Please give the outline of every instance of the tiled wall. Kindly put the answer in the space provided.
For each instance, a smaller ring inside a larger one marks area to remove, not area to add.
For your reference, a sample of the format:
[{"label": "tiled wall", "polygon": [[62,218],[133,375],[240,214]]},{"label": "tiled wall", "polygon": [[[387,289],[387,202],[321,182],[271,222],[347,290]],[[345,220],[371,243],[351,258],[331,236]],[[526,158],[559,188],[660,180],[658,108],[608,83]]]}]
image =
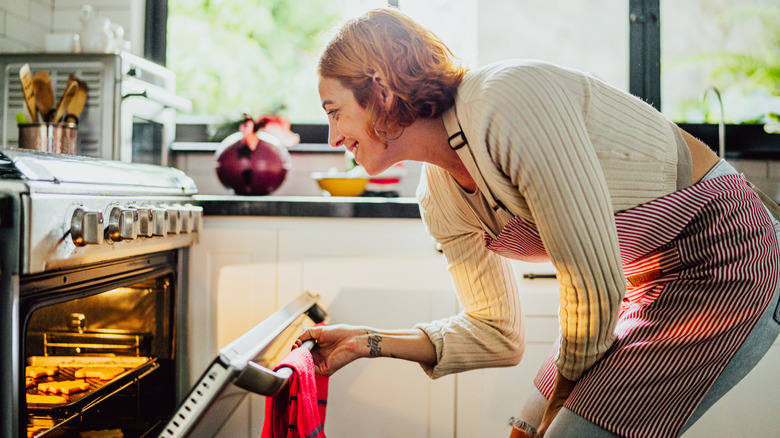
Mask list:
[{"label": "tiled wall", "polygon": [[732,159],[727,160],[740,172],[744,174],[747,179],[777,202],[780,203],[780,161],[774,160]]},{"label": "tiled wall", "polygon": [[144,18],[145,0],[0,0],[0,52],[31,52],[44,51],[46,34],[76,34],[82,29],[81,9],[84,4],[92,5],[96,14],[109,19],[124,28],[125,33],[124,37],[132,43],[131,53],[139,55],[143,52]]},{"label": "tiled wall", "polygon": [[30,52],[44,50],[45,36],[52,29],[54,5],[55,0],[0,0],[0,52]]}]

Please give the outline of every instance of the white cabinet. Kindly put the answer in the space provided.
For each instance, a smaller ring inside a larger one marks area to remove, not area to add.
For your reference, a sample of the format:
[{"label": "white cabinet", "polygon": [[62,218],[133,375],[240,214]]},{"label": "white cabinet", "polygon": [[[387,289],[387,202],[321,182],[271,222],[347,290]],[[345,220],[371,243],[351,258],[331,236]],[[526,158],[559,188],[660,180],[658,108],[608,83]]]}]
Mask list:
[{"label": "white cabinet", "polygon": [[[419,220],[395,219],[207,218],[204,222],[200,244],[193,249],[191,268],[192,296],[190,300],[192,368],[193,379],[199,375],[221,346],[261,321],[274,311],[306,290],[321,294],[320,304],[330,313],[330,323],[364,324],[382,328],[409,328],[416,324],[457,313],[457,301],[444,260]],[[349,365],[330,379],[326,435],[387,437],[406,436],[451,437],[455,435],[455,376],[432,381],[413,363],[387,359],[364,359]],[[259,436],[262,428],[264,397],[251,396],[233,416],[221,436]]]},{"label": "white cabinet", "polygon": [[[526,349],[520,364],[514,367],[477,370],[462,373],[457,376],[457,425],[458,437],[508,437],[511,429],[508,425],[509,417],[517,415],[529,393],[533,388],[533,380],[539,368],[549,352],[556,338],[558,331],[557,315],[558,295],[558,284],[556,278],[545,278],[543,276],[556,273],[551,263],[533,263],[513,262],[521,296],[522,310],[525,317]],[[533,274],[533,279],[524,278],[525,274]]]}]

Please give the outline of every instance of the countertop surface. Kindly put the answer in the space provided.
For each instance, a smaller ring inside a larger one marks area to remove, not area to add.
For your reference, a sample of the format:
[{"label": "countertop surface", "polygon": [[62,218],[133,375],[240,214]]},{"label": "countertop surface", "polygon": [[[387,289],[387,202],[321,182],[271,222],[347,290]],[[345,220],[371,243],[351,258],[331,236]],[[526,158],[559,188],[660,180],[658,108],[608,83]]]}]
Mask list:
[{"label": "countertop surface", "polygon": [[418,204],[415,198],[407,197],[392,198],[374,197],[333,197],[301,196],[246,196],[224,195],[195,195],[196,203],[204,208],[204,216],[250,216],[352,218],[399,218],[420,219]]}]

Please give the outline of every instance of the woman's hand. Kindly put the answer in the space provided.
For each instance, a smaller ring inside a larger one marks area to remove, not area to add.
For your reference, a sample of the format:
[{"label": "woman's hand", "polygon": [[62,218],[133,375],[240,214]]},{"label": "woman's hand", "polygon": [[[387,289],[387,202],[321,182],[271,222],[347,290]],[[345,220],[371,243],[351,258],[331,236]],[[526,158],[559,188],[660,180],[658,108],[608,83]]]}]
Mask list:
[{"label": "woman's hand", "polygon": [[330,376],[349,363],[363,356],[357,342],[357,337],[365,333],[365,329],[346,325],[335,325],[331,326],[319,326],[307,328],[295,342],[295,348],[299,347],[304,341],[313,340],[315,344],[312,350],[315,372],[326,376]]},{"label": "woman's hand", "polygon": [[433,368],[436,364],[437,359],[435,347],[425,333],[420,329],[378,330],[368,327],[360,327],[345,325],[335,325],[331,326],[317,326],[307,329],[296,341],[294,346],[299,347],[304,342],[310,339],[316,341],[312,353],[316,373],[329,376],[356,359],[364,357],[387,357],[407,360],[417,362]]}]

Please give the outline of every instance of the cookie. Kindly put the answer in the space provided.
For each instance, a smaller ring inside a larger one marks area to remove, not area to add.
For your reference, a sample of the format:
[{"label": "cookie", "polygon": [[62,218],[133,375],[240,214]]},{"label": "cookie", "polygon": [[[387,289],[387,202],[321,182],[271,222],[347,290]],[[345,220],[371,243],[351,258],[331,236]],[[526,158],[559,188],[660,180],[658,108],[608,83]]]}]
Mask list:
[{"label": "cookie", "polygon": [[47,376],[52,376],[58,373],[58,368],[54,367],[32,366],[27,366],[25,374],[27,376],[25,377],[36,378]]},{"label": "cookie", "polygon": [[38,383],[38,391],[67,394],[88,390],[90,386],[88,382],[81,380],[73,380],[71,381],[63,381],[43,383]]},{"label": "cookie", "polygon": [[62,404],[67,402],[67,399],[64,397],[56,395],[44,395],[26,394],[26,402],[36,404]]},{"label": "cookie", "polygon": [[74,374],[75,378],[97,378],[101,380],[110,380],[125,371],[124,367],[108,366],[89,366],[78,370]]}]

